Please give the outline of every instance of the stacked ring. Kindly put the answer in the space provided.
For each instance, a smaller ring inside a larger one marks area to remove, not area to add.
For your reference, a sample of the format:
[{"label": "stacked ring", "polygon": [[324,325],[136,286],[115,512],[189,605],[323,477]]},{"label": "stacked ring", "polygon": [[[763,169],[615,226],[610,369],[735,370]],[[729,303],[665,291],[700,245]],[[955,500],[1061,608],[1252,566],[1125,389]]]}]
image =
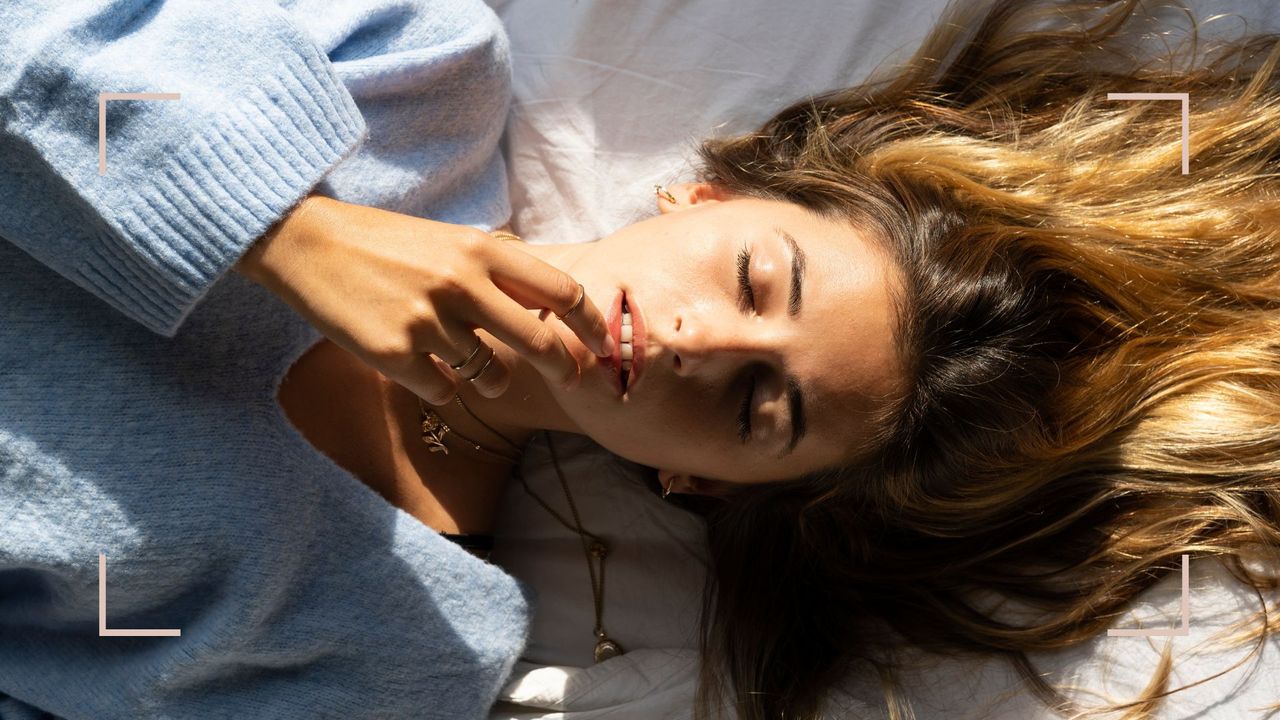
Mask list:
[{"label": "stacked ring", "polygon": [[473,382],[482,375],[492,362],[493,359],[496,355],[496,349],[490,347],[490,355],[482,367],[473,376],[466,378],[469,381]]},{"label": "stacked ring", "polygon": [[450,364],[451,368],[456,371],[460,371],[462,367],[468,364],[479,352],[483,344],[483,342],[478,336],[476,337],[477,343],[475,347],[465,359],[456,364]]},{"label": "stacked ring", "polygon": [[[459,371],[473,360],[478,354],[482,348],[486,346],[482,339],[476,337],[477,342],[475,347],[465,359],[455,364],[450,364],[449,367],[455,371]],[[490,355],[480,369],[473,375],[464,379],[473,382],[485,372],[491,363],[496,354],[496,350],[490,346]]]}]

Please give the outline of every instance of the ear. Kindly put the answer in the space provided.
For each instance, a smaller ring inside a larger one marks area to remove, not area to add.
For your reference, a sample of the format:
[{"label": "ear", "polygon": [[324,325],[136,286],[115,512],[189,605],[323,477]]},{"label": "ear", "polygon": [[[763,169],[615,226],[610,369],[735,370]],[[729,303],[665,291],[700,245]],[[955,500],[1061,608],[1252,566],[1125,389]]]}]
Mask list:
[{"label": "ear", "polygon": [[735,490],[737,484],[728,482],[694,476],[669,470],[658,469],[658,478],[660,485],[664,488],[670,487],[671,494],[690,494],[726,498]]},{"label": "ear", "polygon": [[666,190],[677,199],[675,203],[660,195],[657,196],[657,206],[660,212],[664,214],[674,211],[688,209],[697,205],[733,199],[736,195],[721,186],[710,183],[679,183],[671,186],[666,186]]}]

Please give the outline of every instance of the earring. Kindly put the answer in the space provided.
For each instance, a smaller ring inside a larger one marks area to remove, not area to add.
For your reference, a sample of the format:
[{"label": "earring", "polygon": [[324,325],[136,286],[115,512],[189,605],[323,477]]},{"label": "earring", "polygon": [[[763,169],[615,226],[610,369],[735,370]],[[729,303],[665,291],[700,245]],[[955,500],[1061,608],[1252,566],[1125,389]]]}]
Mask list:
[{"label": "earring", "polygon": [[675,478],[673,477],[669,478],[663,490],[662,496],[664,500],[666,499],[671,492],[671,487]]},{"label": "earring", "polygon": [[655,194],[659,197],[673,204],[678,204],[676,197],[668,191],[661,185],[654,185]]}]

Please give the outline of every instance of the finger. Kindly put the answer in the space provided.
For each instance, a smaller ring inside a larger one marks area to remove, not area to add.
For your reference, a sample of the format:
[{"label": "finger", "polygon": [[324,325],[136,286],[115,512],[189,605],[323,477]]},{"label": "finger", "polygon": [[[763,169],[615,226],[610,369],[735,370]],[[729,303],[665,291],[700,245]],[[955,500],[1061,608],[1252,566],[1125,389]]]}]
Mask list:
[{"label": "finger", "polygon": [[468,318],[525,358],[545,377],[567,389],[575,388],[580,379],[578,364],[551,325],[538,320],[510,297],[495,288],[475,293],[475,302],[469,311],[475,315]]},{"label": "finger", "polygon": [[471,363],[459,371],[460,375],[474,386],[483,396],[492,398],[500,395],[506,391],[509,385],[510,371],[495,347],[486,342],[478,357]]},{"label": "finger", "polygon": [[425,353],[412,358],[403,374],[397,381],[431,405],[442,406],[452,401],[457,392],[455,374],[439,359]]},{"label": "finger", "polygon": [[[514,243],[503,243],[496,251],[490,265],[493,282],[505,293],[527,308],[547,308],[559,316],[570,309],[578,298],[580,284],[569,274],[516,247]],[[584,296],[577,309],[561,320],[598,356],[609,357],[613,350],[606,319],[590,297]]]},{"label": "finger", "polygon": [[501,395],[509,387],[511,374],[507,364],[500,355],[490,360],[490,355],[495,351],[488,343],[484,343],[474,330],[460,323],[442,322],[440,326],[435,327],[422,338],[415,338],[415,346],[431,353],[441,360],[451,376],[460,380],[476,377],[472,383],[482,396],[493,398]]}]

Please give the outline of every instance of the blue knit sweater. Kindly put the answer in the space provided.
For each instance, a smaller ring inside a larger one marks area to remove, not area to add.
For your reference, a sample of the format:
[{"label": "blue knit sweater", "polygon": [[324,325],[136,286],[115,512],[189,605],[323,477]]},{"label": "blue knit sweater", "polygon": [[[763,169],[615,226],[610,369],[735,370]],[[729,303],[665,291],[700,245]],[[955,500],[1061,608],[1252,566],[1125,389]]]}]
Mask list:
[{"label": "blue knit sweater", "polygon": [[[483,718],[525,646],[533,597],[527,586],[464,550],[394,506],[313,448],[290,424],[274,397],[286,369],[321,336],[279,299],[230,269],[250,244],[312,189],[351,202],[490,229],[509,218],[505,173],[498,147],[511,87],[507,39],[497,18],[480,0],[202,1],[0,2],[0,612],[0,718],[316,718]],[[113,100],[106,104],[107,173],[99,175],[98,96],[103,93],[180,93],[178,100]],[[178,637],[99,635],[99,553],[106,555],[106,628],[179,629]]]}]

